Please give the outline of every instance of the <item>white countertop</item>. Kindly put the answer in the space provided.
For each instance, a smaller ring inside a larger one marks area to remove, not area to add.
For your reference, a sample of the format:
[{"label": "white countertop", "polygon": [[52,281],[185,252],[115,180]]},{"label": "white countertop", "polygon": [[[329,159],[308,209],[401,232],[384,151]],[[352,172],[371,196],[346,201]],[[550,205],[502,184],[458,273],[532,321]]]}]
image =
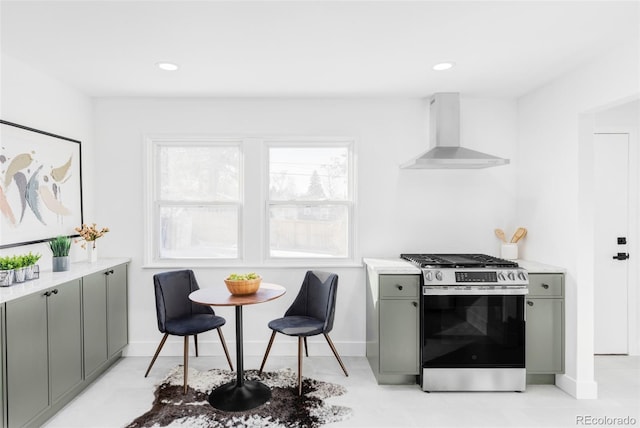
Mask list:
[{"label": "white countertop", "polygon": [[94,263],[84,262],[72,263],[69,271],[60,272],[53,272],[50,270],[43,270],[41,265],[38,279],[30,280],[4,287],[0,287],[0,304],[31,294],[35,293],[60,284],[77,279],[90,274],[102,271],[111,267],[130,262],[130,258],[103,258]]},{"label": "white countertop", "polygon": [[[364,258],[363,261],[369,271],[376,274],[420,274],[421,270],[417,267],[409,262],[399,258]],[[564,273],[567,271],[563,268],[527,260],[515,260],[519,266],[531,273]]]},{"label": "white countertop", "polygon": [[363,261],[369,270],[378,274],[420,274],[421,270],[417,267],[409,262],[399,258],[364,258]]},{"label": "white countertop", "polygon": [[567,273],[565,268],[545,264],[533,261],[526,260],[522,260],[518,259],[516,261],[520,267],[526,269],[530,273]]}]

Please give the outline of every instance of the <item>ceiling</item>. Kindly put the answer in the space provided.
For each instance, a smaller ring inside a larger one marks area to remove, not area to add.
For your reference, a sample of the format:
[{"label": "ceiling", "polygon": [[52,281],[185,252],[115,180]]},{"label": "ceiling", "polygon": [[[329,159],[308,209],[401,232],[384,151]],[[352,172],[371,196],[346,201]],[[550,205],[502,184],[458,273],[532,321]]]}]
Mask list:
[{"label": "ceiling", "polygon": [[[80,1],[4,1],[0,3],[0,45],[2,52],[66,83],[91,96],[284,97],[330,97],[377,96],[422,97],[436,92],[453,91],[477,96],[518,97],[624,43],[639,43],[640,5],[638,1],[330,1],[165,1]],[[154,65],[161,60],[180,64],[179,71],[163,72]],[[449,71],[434,71],[431,67],[440,61],[453,61],[457,65]]]}]

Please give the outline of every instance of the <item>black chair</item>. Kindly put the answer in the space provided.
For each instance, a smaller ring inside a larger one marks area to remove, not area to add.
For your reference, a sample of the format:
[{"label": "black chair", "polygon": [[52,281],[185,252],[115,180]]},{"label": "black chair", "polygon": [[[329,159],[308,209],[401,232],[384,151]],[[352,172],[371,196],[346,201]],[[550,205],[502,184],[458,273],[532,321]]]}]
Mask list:
[{"label": "black chair", "polygon": [[321,271],[307,271],[300,290],[293,303],[286,312],[283,318],[273,320],[267,325],[273,331],[258,374],[261,374],[277,332],[290,336],[298,336],[298,394],[302,395],[302,345],[304,342],[305,353],[308,358],[307,337],[323,334],[332,351],[346,376],[349,375],[335,347],[328,334],[332,330],[334,318],[338,279],[337,274]]},{"label": "black chair", "polygon": [[198,347],[197,334],[216,329],[218,334],[231,370],[233,370],[232,364],[223,334],[220,328],[227,322],[223,317],[217,316],[211,307],[194,303],[188,298],[189,294],[199,289],[193,270],[179,270],[157,274],[153,276],[155,294],[158,328],[164,335],[145,374],[145,378],[149,373],[169,335],[184,336],[184,393],[187,393],[188,363],[189,350],[188,345],[190,335],[194,336],[196,356],[198,356]]}]

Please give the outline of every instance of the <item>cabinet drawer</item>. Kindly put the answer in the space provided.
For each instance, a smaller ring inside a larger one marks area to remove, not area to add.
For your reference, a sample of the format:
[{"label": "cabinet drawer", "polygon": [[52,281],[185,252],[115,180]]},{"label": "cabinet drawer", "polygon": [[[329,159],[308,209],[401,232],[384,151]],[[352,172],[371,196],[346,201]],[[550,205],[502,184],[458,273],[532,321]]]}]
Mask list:
[{"label": "cabinet drawer", "polygon": [[529,284],[528,288],[530,297],[563,297],[564,293],[563,274],[529,274]]},{"label": "cabinet drawer", "polygon": [[417,298],[419,294],[420,275],[380,275],[380,294],[382,298]]}]

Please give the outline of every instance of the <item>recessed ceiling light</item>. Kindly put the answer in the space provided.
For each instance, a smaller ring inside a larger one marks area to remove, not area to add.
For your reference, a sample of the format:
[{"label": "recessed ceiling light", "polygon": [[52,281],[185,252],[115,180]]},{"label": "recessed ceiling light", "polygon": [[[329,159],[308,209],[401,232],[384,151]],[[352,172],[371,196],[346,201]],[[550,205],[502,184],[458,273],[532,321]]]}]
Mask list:
[{"label": "recessed ceiling light", "polygon": [[453,68],[455,65],[455,63],[451,62],[444,62],[436,64],[432,67],[433,70],[440,71],[447,70]]},{"label": "recessed ceiling light", "polygon": [[159,62],[155,65],[159,68],[166,71],[174,71],[179,69],[178,65],[173,63],[167,62]]}]

